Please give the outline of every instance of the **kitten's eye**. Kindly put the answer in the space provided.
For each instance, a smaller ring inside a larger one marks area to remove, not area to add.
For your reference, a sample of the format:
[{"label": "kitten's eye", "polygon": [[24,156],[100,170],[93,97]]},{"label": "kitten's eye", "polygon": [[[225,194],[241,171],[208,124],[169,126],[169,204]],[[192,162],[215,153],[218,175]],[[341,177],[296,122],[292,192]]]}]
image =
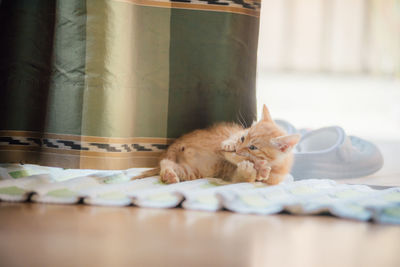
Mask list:
[{"label": "kitten's eye", "polygon": [[244,138],[245,139],[243,135],[241,138],[241,142],[244,142]]},{"label": "kitten's eye", "polygon": [[252,145],[248,147],[250,148],[248,149],[252,150],[256,150],[258,148],[256,146]]}]

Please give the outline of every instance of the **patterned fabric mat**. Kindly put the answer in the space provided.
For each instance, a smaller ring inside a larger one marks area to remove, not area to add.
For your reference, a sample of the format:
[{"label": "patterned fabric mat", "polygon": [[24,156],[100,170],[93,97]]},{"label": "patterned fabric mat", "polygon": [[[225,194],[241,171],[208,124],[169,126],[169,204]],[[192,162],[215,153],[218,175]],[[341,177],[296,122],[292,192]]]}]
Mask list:
[{"label": "patterned fabric mat", "polygon": [[330,214],[338,217],[364,221],[371,221],[379,223],[387,223],[400,224],[400,187],[391,188],[383,190],[376,190],[364,185],[353,185],[339,184],[332,180],[322,179],[315,179],[296,181],[289,175],[283,183],[275,186],[268,186],[262,183],[247,183],[231,184],[220,179],[212,178],[201,179],[169,185],[163,184],[157,176],[138,180],[130,181],[129,178],[147,169],[142,168],[114,171],[67,169],[40,166],[36,165],[0,164],[0,201],[6,201],[69,204],[82,203],[89,205],[123,206],[134,205],[141,207],[166,208],[180,207],[193,210],[214,211],[225,209],[233,212],[266,215],[285,211],[291,214]]}]

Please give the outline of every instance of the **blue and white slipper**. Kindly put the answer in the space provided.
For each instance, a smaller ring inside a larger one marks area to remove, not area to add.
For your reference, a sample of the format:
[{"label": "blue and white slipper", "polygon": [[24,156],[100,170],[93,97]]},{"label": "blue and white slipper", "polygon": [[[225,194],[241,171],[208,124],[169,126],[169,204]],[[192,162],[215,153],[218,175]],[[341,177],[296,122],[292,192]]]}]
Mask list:
[{"label": "blue and white slipper", "polygon": [[308,128],[306,128],[298,129],[292,125],[292,124],[285,120],[277,119],[273,121],[280,127],[288,134],[299,134],[303,135],[308,132],[312,130]]},{"label": "blue and white slipper", "polygon": [[289,134],[299,133],[303,136],[293,151],[295,158],[291,173],[295,180],[314,178],[312,179],[325,178],[337,179],[344,178],[353,178],[365,176],[375,173],[383,167],[383,157],[378,147],[370,142],[355,136],[347,136],[345,132],[341,127],[335,126],[323,128],[317,130],[303,129],[298,130],[290,123],[284,120],[275,120],[275,123],[283,129]]},{"label": "blue and white slipper", "polygon": [[295,180],[304,179],[320,179],[328,178],[332,179],[351,178],[366,176],[374,173],[383,167],[383,158],[381,153],[377,146],[366,140],[353,136],[347,136],[344,130],[340,127],[336,126],[332,126],[310,131],[304,134],[294,150],[294,154],[295,160],[291,172]]}]

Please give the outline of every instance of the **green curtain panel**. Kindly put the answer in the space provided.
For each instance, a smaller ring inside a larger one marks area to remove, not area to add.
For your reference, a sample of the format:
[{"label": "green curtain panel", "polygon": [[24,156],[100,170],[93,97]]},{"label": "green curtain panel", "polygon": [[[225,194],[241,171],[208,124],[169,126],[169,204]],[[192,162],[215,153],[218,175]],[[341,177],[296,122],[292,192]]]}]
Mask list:
[{"label": "green curtain panel", "polygon": [[134,167],[150,167],[156,165],[160,155],[175,138],[194,129],[203,128],[220,121],[240,121],[249,124],[256,118],[255,81],[260,2],[256,0],[216,0],[208,1],[194,0],[85,0],[1,0],[0,5],[0,162],[22,162],[70,168],[119,169]]}]

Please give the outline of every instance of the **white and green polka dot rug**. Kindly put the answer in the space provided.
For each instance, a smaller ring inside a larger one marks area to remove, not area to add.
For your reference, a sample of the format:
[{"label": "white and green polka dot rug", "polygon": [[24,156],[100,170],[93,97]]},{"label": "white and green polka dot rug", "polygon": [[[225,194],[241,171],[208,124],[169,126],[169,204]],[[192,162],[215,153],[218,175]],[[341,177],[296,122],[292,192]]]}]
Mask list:
[{"label": "white and green polka dot rug", "polygon": [[370,222],[400,224],[400,187],[381,190],[376,190],[364,185],[353,185],[339,184],[332,180],[320,179],[293,181],[290,176],[281,184],[274,186],[268,186],[262,183],[247,183],[231,184],[220,179],[212,178],[207,178],[167,185],[160,182],[159,177],[153,177],[131,181],[129,178],[147,169],[137,168],[119,171],[110,171],[67,169],[40,166],[36,165],[0,164],[0,200],[21,202],[28,201],[43,203],[76,204],[118,206],[126,206],[133,205],[141,207],[166,208],[180,207],[185,209],[209,211],[216,211],[224,209],[234,212],[264,215],[286,212],[293,214],[330,214],[338,217]]}]

